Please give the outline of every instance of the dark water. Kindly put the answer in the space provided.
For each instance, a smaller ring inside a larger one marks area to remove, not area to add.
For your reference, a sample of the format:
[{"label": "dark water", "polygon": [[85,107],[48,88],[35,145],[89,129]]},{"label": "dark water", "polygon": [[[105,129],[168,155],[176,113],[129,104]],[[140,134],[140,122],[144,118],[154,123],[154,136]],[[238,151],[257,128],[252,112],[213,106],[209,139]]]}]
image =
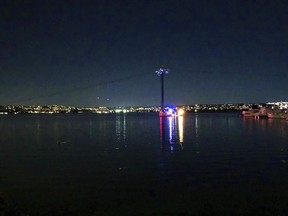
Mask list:
[{"label": "dark water", "polygon": [[166,215],[247,215],[253,212],[254,215],[286,215],[288,200],[288,121],[276,120],[240,118],[237,113],[186,114],[184,117],[159,119],[157,113],[131,114],[100,115],[95,114],[59,115],[12,115],[0,116],[0,196],[19,212],[32,215]]}]

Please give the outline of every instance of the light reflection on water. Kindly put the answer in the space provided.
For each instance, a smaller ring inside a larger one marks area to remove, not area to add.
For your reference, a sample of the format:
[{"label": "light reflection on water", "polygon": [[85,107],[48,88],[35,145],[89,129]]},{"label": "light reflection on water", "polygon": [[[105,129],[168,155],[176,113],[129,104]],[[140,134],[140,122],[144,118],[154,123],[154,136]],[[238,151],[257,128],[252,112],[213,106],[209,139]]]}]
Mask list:
[{"label": "light reflection on water", "polygon": [[126,145],[126,114],[121,113],[117,113],[116,116],[116,120],[115,125],[116,125],[115,129],[116,128],[115,132],[116,138],[118,143],[123,143],[125,147]]},{"label": "light reflection on water", "polygon": [[195,135],[196,145],[198,145],[198,132],[199,128],[198,127],[198,116],[196,113],[195,118]]},{"label": "light reflection on water", "polygon": [[184,118],[183,116],[180,116],[176,117],[160,117],[160,138],[162,146],[162,149],[164,149],[167,142],[167,140],[170,145],[169,148],[172,152],[173,151],[178,147],[180,147],[180,150],[184,148],[183,144],[184,140]]}]

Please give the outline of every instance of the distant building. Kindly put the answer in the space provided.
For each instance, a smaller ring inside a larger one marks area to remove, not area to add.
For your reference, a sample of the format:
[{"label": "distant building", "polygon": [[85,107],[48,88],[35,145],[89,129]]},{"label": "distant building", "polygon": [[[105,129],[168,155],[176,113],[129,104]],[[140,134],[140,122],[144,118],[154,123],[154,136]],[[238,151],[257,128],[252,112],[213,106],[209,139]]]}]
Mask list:
[{"label": "distant building", "polygon": [[279,109],[288,109],[288,102],[269,102],[266,104],[271,105],[273,105],[279,107]]}]

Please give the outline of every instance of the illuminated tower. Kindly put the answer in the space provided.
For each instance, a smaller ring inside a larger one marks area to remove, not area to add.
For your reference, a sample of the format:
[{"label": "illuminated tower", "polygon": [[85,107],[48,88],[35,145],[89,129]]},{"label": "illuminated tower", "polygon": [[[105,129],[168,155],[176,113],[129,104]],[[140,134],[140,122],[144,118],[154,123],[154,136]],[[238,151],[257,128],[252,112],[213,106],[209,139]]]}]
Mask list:
[{"label": "illuminated tower", "polygon": [[159,76],[160,76],[161,80],[161,107],[160,116],[164,114],[165,113],[164,106],[164,75],[167,74],[168,74],[169,70],[165,68],[163,66],[158,70],[154,72]]}]

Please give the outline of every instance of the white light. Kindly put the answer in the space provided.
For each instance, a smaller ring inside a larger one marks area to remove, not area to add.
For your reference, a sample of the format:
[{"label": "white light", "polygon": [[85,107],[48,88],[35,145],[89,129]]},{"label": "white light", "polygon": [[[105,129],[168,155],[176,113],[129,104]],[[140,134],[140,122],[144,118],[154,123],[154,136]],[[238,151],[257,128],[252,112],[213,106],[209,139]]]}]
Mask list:
[{"label": "white light", "polygon": [[182,109],[180,109],[177,111],[178,115],[183,115],[184,114],[184,110]]}]

